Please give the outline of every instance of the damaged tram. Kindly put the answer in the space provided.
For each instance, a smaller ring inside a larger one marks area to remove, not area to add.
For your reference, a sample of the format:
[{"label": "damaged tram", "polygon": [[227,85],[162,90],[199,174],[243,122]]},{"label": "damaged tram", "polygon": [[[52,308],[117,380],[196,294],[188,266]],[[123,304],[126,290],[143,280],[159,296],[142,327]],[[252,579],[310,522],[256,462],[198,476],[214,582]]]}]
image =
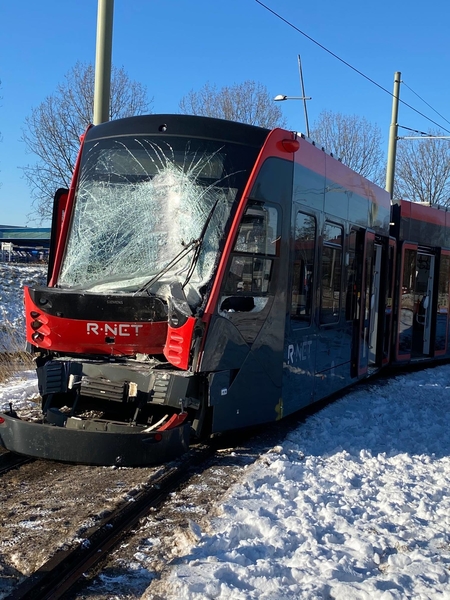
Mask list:
[{"label": "damaged tram", "polygon": [[[447,352],[447,327],[449,252],[418,251],[419,240],[403,242],[400,209],[395,237],[390,236],[391,210],[389,194],[355,173],[302,136],[281,129],[269,130],[239,123],[184,115],[151,115],[121,119],[89,128],[83,138],[70,190],[58,190],[55,196],[47,286],[25,290],[27,341],[36,358],[38,381],[43,404],[40,422],[24,420],[13,409],[0,415],[0,440],[4,447],[22,454],[79,463],[105,465],[147,465],[169,460],[187,450],[191,437],[209,435],[277,420],[341,389],[392,361],[411,360],[411,352],[420,345],[417,335],[408,342],[408,324],[397,327],[396,314],[416,322],[416,295],[429,296],[423,323],[430,336],[421,344],[422,359]],[[419,260],[441,276],[419,282],[416,272]],[[403,276],[407,286],[397,285],[396,264],[409,273]],[[437,320],[437,296],[443,308]]]}]

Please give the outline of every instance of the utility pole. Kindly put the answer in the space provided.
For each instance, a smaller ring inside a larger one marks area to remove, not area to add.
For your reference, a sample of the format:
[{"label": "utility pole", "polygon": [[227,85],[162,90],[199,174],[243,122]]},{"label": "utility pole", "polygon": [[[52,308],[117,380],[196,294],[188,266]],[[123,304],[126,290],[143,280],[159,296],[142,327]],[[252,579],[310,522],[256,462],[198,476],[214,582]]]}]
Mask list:
[{"label": "utility pole", "polygon": [[386,176],[386,189],[389,193],[392,201],[394,186],[395,167],[396,159],[396,151],[398,135],[398,113],[399,99],[401,76],[401,72],[396,72],[394,78],[392,113],[389,137],[388,152]]},{"label": "utility pole", "polygon": [[304,109],[305,124],[306,128],[306,132],[305,132],[308,138],[310,137],[309,123],[308,118],[306,100],[310,98],[305,97],[305,90],[302,70],[301,61],[300,55],[298,55],[298,64],[300,80],[302,96]]},{"label": "utility pole", "polygon": [[310,100],[313,98],[305,96],[305,90],[302,70],[301,61],[300,55],[298,55],[298,65],[300,81],[301,86],[302,96],[299,97],[289,96],[279,94],[272,99],[275,101],[298,100],[303,100],[306,131],[306,135],[309,139],[310,134],[307,109],[306,100]]},{"label": "utility pole", "polygon": [[112,56],[112,41],[113,19],[114,0],[98,0],[97,30],[96,49],[95,79],[94,102],[94,124],[96,125],[109,120],[110,108],[111,68]]}]

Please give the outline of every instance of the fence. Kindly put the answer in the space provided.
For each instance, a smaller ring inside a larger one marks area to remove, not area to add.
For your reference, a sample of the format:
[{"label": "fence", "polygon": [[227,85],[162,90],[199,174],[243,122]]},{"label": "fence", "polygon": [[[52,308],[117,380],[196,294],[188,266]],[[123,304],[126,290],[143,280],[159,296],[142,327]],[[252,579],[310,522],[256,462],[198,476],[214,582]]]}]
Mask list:
[{"label": "fence", "polygon": [[0,262],[16,262],[25,263],[48,262],[48,249],[40,247],[31,247],[17,246],[10,242],[2,242],[0,252]]}]

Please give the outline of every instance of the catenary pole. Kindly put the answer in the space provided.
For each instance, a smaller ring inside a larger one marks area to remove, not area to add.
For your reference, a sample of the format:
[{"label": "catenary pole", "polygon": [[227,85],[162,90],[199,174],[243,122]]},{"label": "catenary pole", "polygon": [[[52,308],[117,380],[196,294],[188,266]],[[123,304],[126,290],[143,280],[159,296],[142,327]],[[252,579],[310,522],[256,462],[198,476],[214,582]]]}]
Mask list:
[{"label": "catenary pole", "polygon": [[301,61],[301,58],[299,54],[298,57],[298,64],[300,80],[302,96],[304,109],[305,124],[306,130],[305,132],[307,137],[309,138],[310,136],[309,124],[308,117],[306,101],[307,99],[305,96],[305,90],[303,76]]},{"label": "catenary pole", "polygon": [[391,122],[389,136],[388,153],[386,175],[386,189],[389,193],[392,201],[394,188],[395,164],[396,160],[396,151],[398,135],[398,113],[399,99],[401,76],[401,72],[396,72],[394,78],[394,82],[393,97]]},{"label": "catenary pole", "polygon": [[112,41],[113,19],[114,0],[98,0],[97,28],[96,49],[95,79],[94,100],[94,124],[96,125],[109,120],[110,104],[111,71],[112,53]]}]

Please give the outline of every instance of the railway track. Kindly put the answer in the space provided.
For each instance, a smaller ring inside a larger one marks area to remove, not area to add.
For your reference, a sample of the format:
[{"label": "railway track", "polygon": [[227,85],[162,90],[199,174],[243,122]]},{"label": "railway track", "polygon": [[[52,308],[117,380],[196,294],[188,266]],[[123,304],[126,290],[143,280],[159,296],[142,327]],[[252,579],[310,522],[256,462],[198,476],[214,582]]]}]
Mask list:
[{"label": "railway track", "polygon": [[[6,596],[6,600],[39,600],[65,598],[72,594],[74,590],[79,590],[87,584],[85,576],[88,571],[95,575],[102,568],[113,550],[121,544],[125,536],[153,509],[159,510],[170,493],[181,487],[192,475],[202,473],[206,464],[215,463],[218,454],[225,458],[235,454],[233,445],[242,441],[249,462],[253,462],[261,452],[265,451],[275,443],[297,424],[293,421],[278,422],[276,427],[262,428],[262,439],[258,441],[248,432],[217,439],[212,444],[195,446],[185,457],[151,477],[145,487],[129,501],[122,505],[82,534],[82,539],[66,550],[59,550],[38,569],[19,584]],[[0,455],[0,474],[33,460],[4,451]],[[316,412],[321,408],[319,403],[303,413],[303,418],[308,414]],[[224,447],[230,449],[224,455]]]},{"label": "railway track", "polygon": [[203,445],[192,449],[185,458],[156,477],[126,505],[120,507],[85,533],[84,539],[76,546],[68,550],[60,550],[34,573],[23,581],[4,600],[56,600],[64,597],[77,583],[83,574],[103,560],[111,551],[149,510],[160,507],[167,496],[185,481],[213,455],[215,448],[211,445]]},{"label": "railway track", "polygon": [[6,451],[2,451],[0,454],[0,476],[10,471],[23,465],[34,461],[34,459],[24,456],[19,455],[12,452]]}]

